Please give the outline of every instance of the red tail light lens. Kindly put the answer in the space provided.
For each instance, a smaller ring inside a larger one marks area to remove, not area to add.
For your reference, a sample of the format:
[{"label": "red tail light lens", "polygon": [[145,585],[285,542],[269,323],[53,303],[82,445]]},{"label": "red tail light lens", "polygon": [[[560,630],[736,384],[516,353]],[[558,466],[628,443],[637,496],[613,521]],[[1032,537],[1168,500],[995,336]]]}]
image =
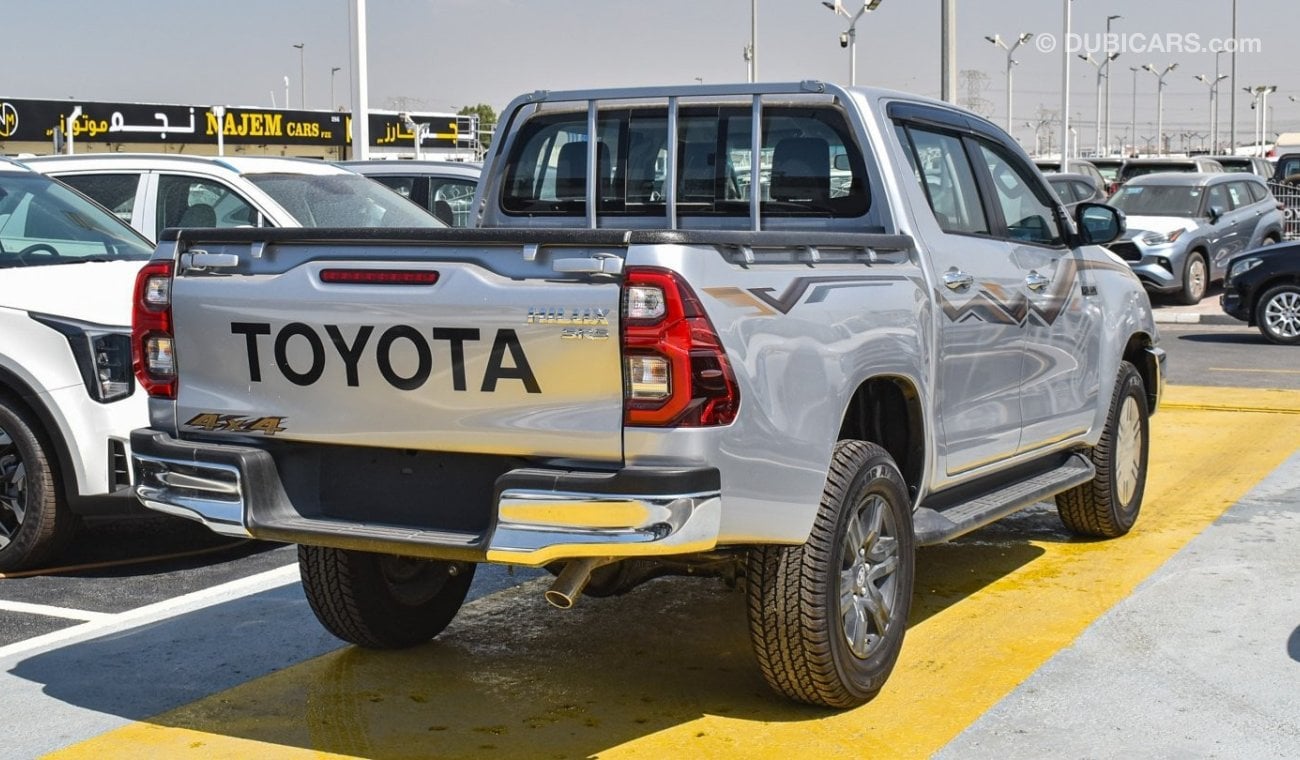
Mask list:
[{"label": "red tail light lens", "polygon": [[739,404],[739,391],[722,344],[693,290],[675,273],[667,269],[634,267],[628,269],[623,287],[623,324],[625,423],[630,426],[674,427],[701,427],[727,425],[735,420]]},{"label": "red tail light lens", "polygon": [[136,378],[152,398],[175,399],[177,383],[171,305],[171,289],[173,277],[173,264],[169,261],[156,261],[146,265],[138,272],[134,291],[132,325],[132,363]]}]

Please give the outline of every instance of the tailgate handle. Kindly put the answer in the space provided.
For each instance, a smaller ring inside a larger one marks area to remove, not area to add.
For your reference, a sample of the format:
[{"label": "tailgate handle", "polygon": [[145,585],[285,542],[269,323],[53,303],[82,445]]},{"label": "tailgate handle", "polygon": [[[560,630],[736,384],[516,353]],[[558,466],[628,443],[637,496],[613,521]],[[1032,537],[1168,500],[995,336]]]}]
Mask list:
[{"label": "tailgate handle", "polygon": [[196,249],[183,254],[181,258],[181,264],[184,269],[198,269],[231,268],[239,265],[239,256],[232,253],[212,253],[202,250]]},{"label": "tailgate handle", "polygon": [[623,272],[624,259],[610,254],[598,254],[597,256],[585,258],[578,258],[558,259],[553,262],[553,271],[564,273],[619,275]]}]

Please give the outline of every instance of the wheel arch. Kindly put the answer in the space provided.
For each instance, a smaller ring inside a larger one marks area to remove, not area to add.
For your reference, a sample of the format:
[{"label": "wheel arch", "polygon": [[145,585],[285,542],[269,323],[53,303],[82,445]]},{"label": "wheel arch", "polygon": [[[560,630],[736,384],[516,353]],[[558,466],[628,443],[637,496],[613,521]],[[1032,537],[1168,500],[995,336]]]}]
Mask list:
[{"label": "wheel arch", "polygon": [[8,401],[27,414],[38,427],[35,432],[43,438],[43,442],[52,452],[51,464],[55,469],[54,476],[61,489],[66,500],[78,493],[74,466],[64,433],[51,411],[26,381],[5,367],[0,366],[0,400]]},{"label": "wheel arch", "polygon": [[866,380],[859,385],[850,398],[843,416],[838,436],[840,440],[864,440],[879,445],[893,457],[909,489],[909,496],[914,499],[921,486],[925,469],[925,432],[923,406],[917,386],[909,379],[897,376],[878,376]]},{"label": "wheel arch", "polygon": [[1152,336],[1146,333],[1141,332],[1131,335],[1126,344],[1122,355],[1122,359],[1132,364],[1137,370],[1143,381],[1149,413],[1154,413],[1159,397],[1160,369],[1157,365],[1158,360],[1148,349],[1153,348],[1154,342]]}]

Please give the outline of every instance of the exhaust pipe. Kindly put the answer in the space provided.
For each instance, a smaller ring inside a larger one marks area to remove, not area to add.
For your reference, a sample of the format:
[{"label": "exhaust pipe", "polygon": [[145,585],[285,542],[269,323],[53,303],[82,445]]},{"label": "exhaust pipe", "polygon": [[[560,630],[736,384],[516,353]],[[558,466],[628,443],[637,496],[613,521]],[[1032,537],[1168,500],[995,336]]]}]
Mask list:
[{"label": "exhaust pipe", "polygon": [[569,609],[573,607],[590,579],[593,571],[599,567],[608,563],[609,559],[588,557],[568,561],[564,568],[544,595],[547,602],[558,609]]}]

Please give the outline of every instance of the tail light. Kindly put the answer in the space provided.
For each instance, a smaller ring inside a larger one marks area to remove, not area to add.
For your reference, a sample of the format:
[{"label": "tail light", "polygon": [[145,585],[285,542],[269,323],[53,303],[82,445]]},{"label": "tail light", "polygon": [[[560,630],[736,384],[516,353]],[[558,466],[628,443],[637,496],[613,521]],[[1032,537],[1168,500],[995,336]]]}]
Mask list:
[{"label": "tail light", "polygon": [[132,323],[132,363],[136,378],[151,397],[169,399],[176,398],[177,382],[171,304],[171,289],[173,277],[173,265],[171,261],[155,261],[146,265],[138,272],[134,292]]},{"label": "tail light", "polygon": [[739,391],[722,344],[695,294],[677,274],[667,269],[634,267],[628,269],[623,287],[624,419],[628,426],[673,427],[702,427],[728,425],[735,420],[739,404]]}]

